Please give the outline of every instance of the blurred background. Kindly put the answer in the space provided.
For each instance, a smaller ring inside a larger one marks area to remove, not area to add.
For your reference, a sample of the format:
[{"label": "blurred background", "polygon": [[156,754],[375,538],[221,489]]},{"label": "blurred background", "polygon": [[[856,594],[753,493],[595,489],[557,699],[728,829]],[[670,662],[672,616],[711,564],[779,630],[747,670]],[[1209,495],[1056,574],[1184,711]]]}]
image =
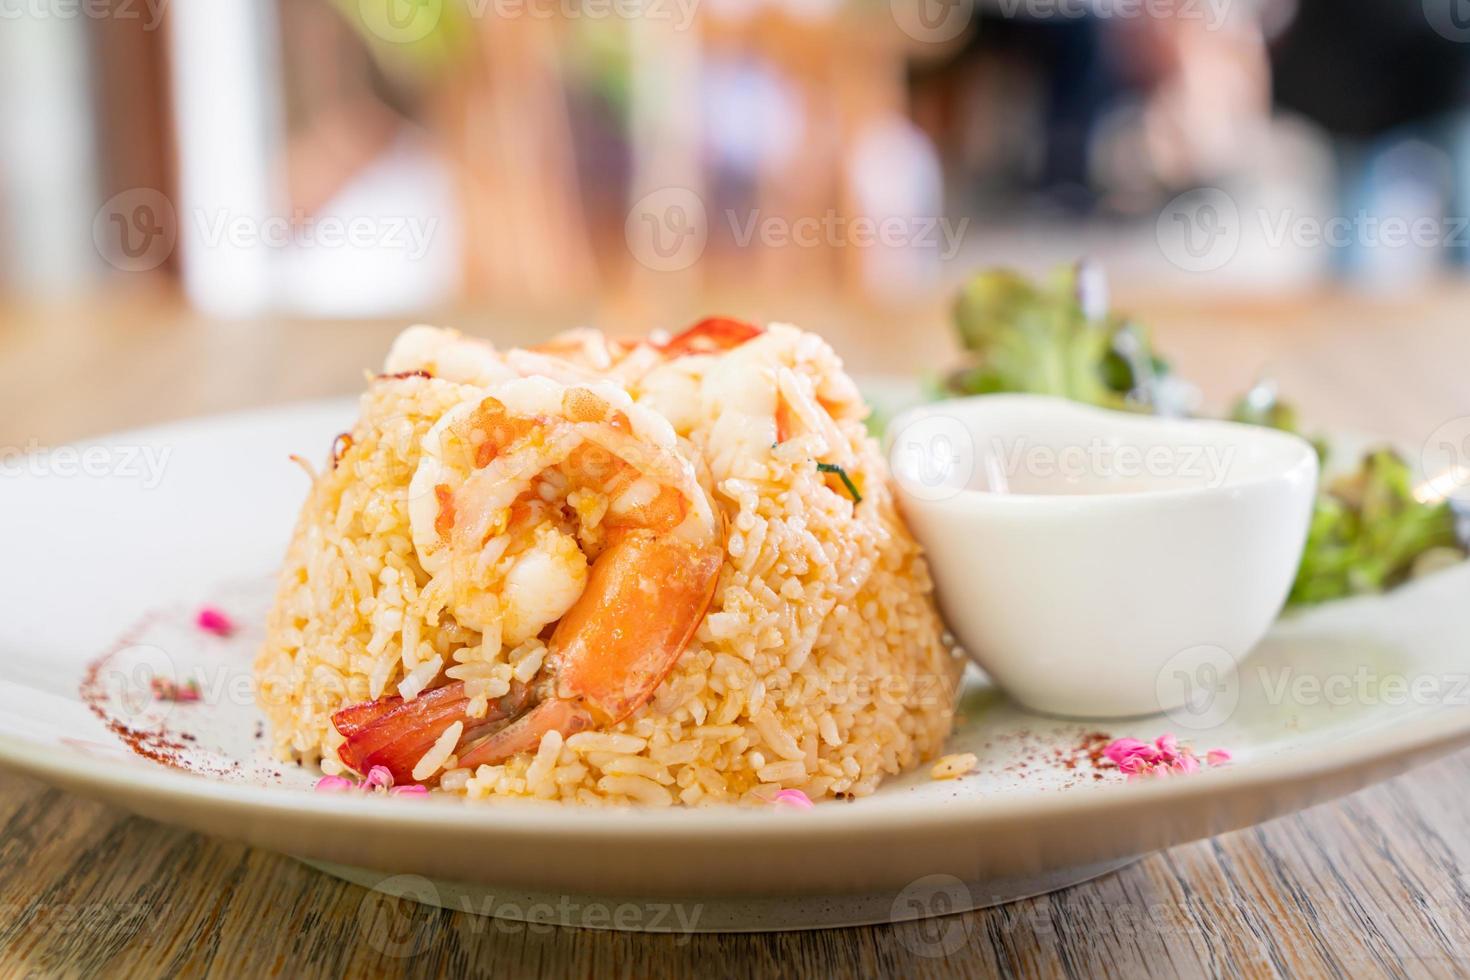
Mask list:
[{"label": "blurred background", "polygon": [[1035,271],[1086,253],[1103,257],[1116,281],[1159,294],[1279,297],[1317,289],[1400,296],[1465,274],[1470,232],[1470,0],[0,0],[0,289],[9,304],[150,295],[216,318],[407,318],[486,308],[534,310],[563,326],[583,318],[648,328],[709,303],[770,307],[791,315],[835,301],[878,312],[934,302],[977,267],[1000,262]]}]

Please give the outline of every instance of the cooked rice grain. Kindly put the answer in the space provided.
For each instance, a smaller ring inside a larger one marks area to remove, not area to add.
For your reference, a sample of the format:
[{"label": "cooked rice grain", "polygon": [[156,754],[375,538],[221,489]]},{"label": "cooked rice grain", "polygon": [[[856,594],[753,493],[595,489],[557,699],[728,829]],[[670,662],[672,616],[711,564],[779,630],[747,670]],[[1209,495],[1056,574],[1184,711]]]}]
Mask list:
[{"label": "cooked rice grain", "polygon": [[[444,773],[441,788],[473,798],[536,797],[581,803],[704,804],[764,800],[777,789],[800,789],[813,798],[868,795],[885,779],[937,755],[950,729],[959,662],[943,641],[927,566],[896,510],[879,448],[856,419],[821,415],[819,435],[864,493],[860,506],[805,453],[786,447],[757,461],[744,456],[731,463],[706,448],[713,419],[678,431],[710,459],[716,500],[729,522],[727,556],[713,603],[695,638],[649,704],[610,730],[544,737],[538,749],[495,765]],[[341,772],[331,714],[345,706],[395,692],[409,697],[447,675],[473,684],[476,709],[541,669],[545,648],[534,640],[513,649],[454,623],[415,556],[406,497],[424,433],[446,410],[480,390],[433,378],[375,381],[365,395],[350,449],[314,482],[290,546],[256,672],[260,699],[278,755]],[[831,378],[783,377],[783,385],[803,393],[801,411],[811,412],[810,391]],[[428,774],[451,760],[453,745],[436,744],[415,771]]]}]

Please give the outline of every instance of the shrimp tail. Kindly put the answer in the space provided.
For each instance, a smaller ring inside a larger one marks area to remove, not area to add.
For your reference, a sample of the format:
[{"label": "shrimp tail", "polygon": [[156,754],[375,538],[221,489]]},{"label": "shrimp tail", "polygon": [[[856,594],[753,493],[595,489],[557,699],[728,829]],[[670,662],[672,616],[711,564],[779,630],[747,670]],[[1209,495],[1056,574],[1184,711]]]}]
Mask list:
[{"label": "shrimp tail", "polygon": [[339,759],[357,773],[367,773],[373,766],[383,766],[391,772],[396,784],[413,783],[412,770],[419,760],[446,730],[456,722],[472,725],[479,731],[513,717],[522,710],[529,697],[528,688],[519,684],[503,697],[493,702],[484,718],[471,719],[468,714],[470,699],[465,695],[463,682],[454,682],[406,701],[396,696],[346,707],[333,716],[333,725],[346,739],[338,752]]},{"label": "shrimp tail", "polygon": [[481,765],[493,765],[522,752],[536,750],[543,736],[553,730],[567,736],[593,727],[593,719],[587,711],[574,702],[553,699],[542,702],[506,727],[461,754],[460,766],[471,768]]},{"label": "shrimp tail", "polygon": [[558,625],[550,642],[550,657],[556,660],[556,695],[460,756],[460,766],[492,765],[518,753],[534,750],[545,733],[554,730],[568,736],[595,726],[620,723],[650,699],[686,649],[711,602],[723,561],[723,546],[717,545],[692,552],[688,544],[645,531],[623,535],[596,563],[583,598]]},{"label": "shrimp tail", "polygon": [[673,337],[660,348],[665,356],[674,357],[698,353],[720,353],[739,346],[763,333],[763,329],[747,322],[727,317],[707,317]]}]

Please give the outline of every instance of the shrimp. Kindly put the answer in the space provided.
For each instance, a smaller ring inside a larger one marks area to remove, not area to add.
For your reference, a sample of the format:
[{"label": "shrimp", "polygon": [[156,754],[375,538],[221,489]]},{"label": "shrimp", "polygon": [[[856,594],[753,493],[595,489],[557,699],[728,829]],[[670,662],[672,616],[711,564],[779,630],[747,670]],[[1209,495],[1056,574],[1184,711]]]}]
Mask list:
[{"label": "shrimp", "polygon": [[478,339],[465,337],[455,330],[418,325],[402,332],[394,342],[385,363],[384,373],[391,376],[422,372],[436,378],[460,383],[484,386],[508,380],[517,376],[517,371],[508,365],[504,357],[492,344]]},{"label": "shrimp", "polygon": [[639,404],[649,407],[668,420],[681,435],[688,435],[705,417],[700,393],[706,375],[720,357],[761,336],[764,332],[762,328],[745,322],[723,317],[711,317],[699,321],[683,331],[661,341],[646,341],[624,361],[624,365],[636,364],[642,369],[636,373],[624,370],[618,378],[629,386]]},{"label": "shrimp", "polygon": [[853,446],[866,412],[860,393],[848,379],[834,350],[818,337],[778,322],[761,329],[722,317],[703,321],[661,345],[665,361],[642,377],[634,390],[638,402],[659,412],[698,447],[718,486],[728,479],[767,480],[771,460],[810,461],[834,492],[861,503],[863,476]]},{"label": "shrimp", "polygon": [[424,437],[423,454],[409,487],[409,515],[415,549],[425,570],[446,587],[446,611],[460,624],[513,644],[552,630],[541,672],[527,684],[518,684],[475,718],[469,680],[452,682],[407,702],[393,697],[346,708],[333,718],[345,740],[339,758],[358,772],[384,764],[398,781],[410,781],[417,759],[455,722],[465,723],[456,753],[463,767],[493,763],[534,748],[549,730],[568,734],[619,723],[645,704],[678,661],[710,605],[725,555],[723,521],[667,422],[637,405],[618,387],[605,383],[565,385],[544,376],[498,384],[445,414]]},{"label": "shrimp", "polygon": [[839,423],[860,422],[864,413],[857,389],[825,380],[832,375],[846,377],[830,347],[793,327],[777,323],[753,334],[736,321],[716,320],[702,322],[668,344],[665,349],[699,353],[711,343],[726,346],[718,358],[697,358],[681,354],[642,380],[648,402],[669,417],[705,424],[702,441],[715,475],[759,478],[764,468],[764,458],[778,447],[786,447],[786,452],[845,467],[854,462]]},{"label": "shrimp", "polygon": [[382,374],[390,378],[422,373],[435,378],[465,384],[489,386],[518,377],[544,376],[571,386],[609,378],[624,385],[635,380],[662,361],[661,349],[642,340],[618,340],[588,327],[566,331],[537,346],[499,351],[489,341],[465,336],[451,329],[420,325],[408,328],[394,341]]},{"label": "shrimp", "polygon": [[650,372],[664,364],[691,355],[723,354],[764,332],[757,326],[725,317],[709,317],[662,342],[645,339],[614,339],[594,329],[583,328],[567,331],[529,350],[514,350],[506,354],[506,361],[523,376],[542,375],[570,384],[602,378],[612,380],[624,386],[634,386]]}]

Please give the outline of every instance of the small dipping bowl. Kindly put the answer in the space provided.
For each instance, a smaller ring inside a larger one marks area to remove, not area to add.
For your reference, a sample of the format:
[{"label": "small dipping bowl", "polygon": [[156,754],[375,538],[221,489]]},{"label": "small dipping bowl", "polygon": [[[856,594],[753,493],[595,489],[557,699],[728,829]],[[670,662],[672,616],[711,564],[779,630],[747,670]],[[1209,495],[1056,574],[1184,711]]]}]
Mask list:
[{"label": "small dipping bowl", "polygon": [[1266,428],[1219,421],[1171,419],[1100,409],[1043,396],[995,394],[942,402],[903,413],[889,428],[889,458],[905,517],[928,555],[945,619],[972,658],[1013,698],[1037,712],[1079,718],[1117,718],[1171,712],[1211,695],[1259,642],[1283,606],[1301,558],[1317,485],[1318,461],[1312,446],[1299,437]]}]

